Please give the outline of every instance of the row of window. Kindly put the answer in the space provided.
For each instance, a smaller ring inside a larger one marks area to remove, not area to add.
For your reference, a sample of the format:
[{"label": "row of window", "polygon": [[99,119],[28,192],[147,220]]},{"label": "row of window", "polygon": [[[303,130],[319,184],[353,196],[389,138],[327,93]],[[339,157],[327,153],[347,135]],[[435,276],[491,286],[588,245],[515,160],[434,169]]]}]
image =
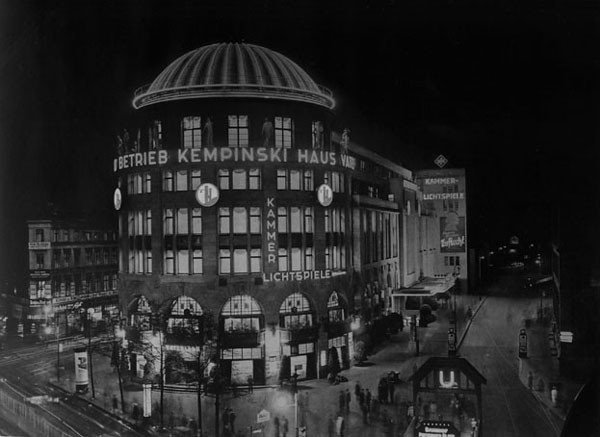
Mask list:
[{"label": "row of window", "polygon": [[[394,214],[376,211],[362,211],[362,236],[365,258],[365,262],[370,263],[398,256],[398,227]],[[408,235],[417,235],[414,231]]]},{"label": "row of window", "polygon": [[[180,125],[181,133],[181,148],[197,148],[214,145],[214,125],[211,117],[202,117],[198,115],[184,116]],[[293,119],[289,117],[277,116],[272,120],[265,118],[261,128],[260,134],[262,145],[289,148],[293,147],[295,136],[295,124]],[[227,120],[227,147],[248,147],[250,143],[250,123],[247,115],[228,115]],[[163,148],[163,134],[162,121],[154,120],[148,130],[148,150]],[[313,121],[311,125],[312,148],[319,149],[325,146],[324,126],[322,121]],[[139,151],[141,139],[141,130],[139,131],[137,140],[132,140],[126,129],[122,137],[119,137],[119,152]]]},{"label": "row of window", "polygon": [[100,273],[94,274],[90,273],[85,275],[83,279],[79,276],[65,276],[53,278],[52,280],[39,280],[30,282],[30,299],[48,299],[52,297],[66,297],[90,293],[115,290],[117,285],[117,278],[116,274],[108,273]]},{"label": "row of window", "polygon": [[447,266],[460,266],[460,257],[458,256],[444,256],[444,265]]},{"label": "row of window", "polygon": [[65,229],[61,230],[53,230],[51,239],[49,235],[50,230],[38,228],[35,231],[35,236],[33,241],[38,242],[63,242],[96,241],[116,241],[116,233],[104,231],[87,231],[69,230]]},{"label": "row of window", "polygon": [[[81,249],[57,249],[52,252],[52,268],[68,268],[93,265],[103,265],[116,264],[118,259],[118,253],[117,248],[86,248],[84,251],[85,259],[81,259]],[[46,263],[46,252],[40,251],[36,251],[34,268],[40,270],[50,268]]]},{"label": "row of window", "polygon": [[[454,211],[458,211],[459,207],[459,199],[443,199],[443,211],[445,212]],[[449,186],[443,186],[443,193],[459,193],[459,188],[457,184]]]}]

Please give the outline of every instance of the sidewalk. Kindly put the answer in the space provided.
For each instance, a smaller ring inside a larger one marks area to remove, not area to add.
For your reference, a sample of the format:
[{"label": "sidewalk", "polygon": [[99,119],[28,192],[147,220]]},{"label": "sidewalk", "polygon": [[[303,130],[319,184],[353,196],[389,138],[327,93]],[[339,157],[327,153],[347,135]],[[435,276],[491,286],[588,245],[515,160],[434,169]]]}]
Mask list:
[{"label": "sidewalk", "polygon": [[[351,397],[349,412],[344,413],[346,436],[403,436],[407,426],[406,417],[407,401],[412,400],[412,386],[406,382],[412,374],[428,357],[447,354],[447,328],[454,326],[451,322],[452,311],[447,307],[436,311],[437,319],[426,328],[419,328],[420,354],[416,358],[414,342],[409,340],[409,329],[405,329],[384,342],[368,360],[367,365],[363,367],[355,366],[341,372],[349,382],[333,385],[324,380],[298,381],[298,421],[300,426],[307,426],[307,436],[327,436],[330,423],[339,411],[340,390],[349,390]],[[289,392],[278,388],[256,388],[251,392],[241,387],[235,395],[230,390],[221,396],[220,414],[229,406],[236,414],[235,428],[237,435],[250,436],[274,436],[273,420],[277,415],[281,421],[285,416],[289,424],[289,437],[293,436],[295,424],[293,399]],[[382,404],[379,413],[365,423],[354,393],[354,387],[357,381],[364,388],[368,388],[376,399],[379,379],[393,370],[399,373],[402,382],[395,385],[394,404]],[[164,392],[164,425],[169,426],[169,418],[172,412],[176,428],[168,431],[165,435],[191,435],[187,419],[198,419],[197,392],[174,393]],[[94,354],[93,365],[96,397],[92,401],[90,392],[84,396],[106,411],[112,411],[112,400],[114,394],[120,400],[117,372],[110,366],[110,356]],[[215,436],[215,398],[210,395],[202,395],[202,426],[205,436]],[[115,411],[116,415],[132,423],[131,413],[134,402],[141,408],[143,404],[142,393],[140,386],[130,385],[123,388],[127,412]],[[460,338],[469,322],[465,319],[466,306],[481,305],[479,296],[457,296],[457,318]],[[74,392],[73,371],[67,368],[58,384],[67,391]],[[160,391],[152,391],[153,423],[160,424]],[[271,421],[257,425],[257,414],[264,409],[271,413]]]},{"label": "sidewalk", "polygon": [[[574,399],[582,385],[559,375],[558,358],[553,348],[558,340],[558,333],[553,334],[550,323],[545,324],[535,316],[527,329],[528,339],[528,358],[519,358],[519,374],[521,382],[527,387],[531,384],[531,391],[538,400],[545,405],[548,411],[563,423],[572,404]],[[558,391],[557,404],[553,405],[551,397],[551,390],[553,385],[557,387]],[[531,371],[531,379],[529,374]]]}]

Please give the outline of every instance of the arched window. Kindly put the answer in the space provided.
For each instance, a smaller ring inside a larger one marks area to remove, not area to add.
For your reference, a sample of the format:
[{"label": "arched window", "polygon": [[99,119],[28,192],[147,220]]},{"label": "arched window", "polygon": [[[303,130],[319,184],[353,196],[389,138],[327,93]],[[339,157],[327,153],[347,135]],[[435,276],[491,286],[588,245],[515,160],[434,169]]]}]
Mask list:
[{"label": "arched window", "polygon": [[223,323],[223,328],[225,332],[257,332],[261,329],[262,312],[258,303],[255,299],[248,295],[237,295],[230,298],[225,304],[221,312],[221,316]]},{"label": "arched window", "polygon": [[188,296],[180,296],[171,303],[167,321],[167,334],[177,334],[187,336],[200,333],[200,319],[203,314],[202,308],[201,307],[196,300]]},{"label": "arched window", "polygon": [[345,309],[342,304],[341,300],[338,295],[337,291],[333,291],[330,296],[328,300],[327,306],[328,310],[328,318],[329,322],[343,322],[345,319]]},{"label": "arched window", "polygon": [[150,305],[146,297],[142,295],[140,295],[133,300],[130,304],[128,308],[128,313],[130,317],[130,326],[134,327],[141,331],[147,331],[151,329],[150,322],[150,318],[152,310]]},{"label": "arched window", "polygon": [[313,311],[309,301],[302,293],[293,293],[286,298],[282,304],[280,310],[280,326],[292,330],[308,328],[313,327]]}]

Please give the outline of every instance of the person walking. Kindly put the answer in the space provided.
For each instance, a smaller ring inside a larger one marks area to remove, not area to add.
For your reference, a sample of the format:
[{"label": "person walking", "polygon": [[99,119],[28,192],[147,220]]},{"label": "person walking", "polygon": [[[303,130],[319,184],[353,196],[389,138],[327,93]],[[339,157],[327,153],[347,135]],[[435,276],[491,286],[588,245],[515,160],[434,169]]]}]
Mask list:
[{"label": "person walking", "polygon": [[137,425],[137,422],[140,416],[140,412],[139,407],[137,403],[134,403],[131,415],[131,417]]},{"label": "person walking", "polygon": [[284,416],[282,423],[282,437],[287,437],[287,435],[289,428],[287,417]]},{"label": "person walking", "polygon": [[355,385],[354,391],[357,402],[360,403],[360,401],[361,387],[360,382],[357,381]]},{"label": "person walking", "polygon": [[361,411],[365,403],[365,396],[366,398],[365,390],[363,389],[361,389],[359,393],[359,399],[358,397],[359,406],[361,409]]},{"label": "person walking", "polygon": [[389,403],[393,405],[395,401],[394,396],[395,390],[395,386],[393,381],[388,380],[388,387],[389,399]]},{"label": "person walking", "polygon": [[341,414],[341,411],[337,418],[336,423],[336,437],[343,437],[344,435],[344,419]]},{"label": "person walking", "polygon": [[339,393],[339,410],[341,414],[345,411],[345,402],[346,398],[345,393],[342,389]]},{"label": "person walking", "polygon": [[233,410],[231,409],[229,409],[230,413],[229,414],[229,420],[231,432],[232,435],[235,434],[235,422],[236,416]]},{"label": "person walking", "polygon": [[363,422],[364,424],[368,424],[368,410],[366,404],[366,402],[363,402],[360,406],[363,416]]},{"label": "person walking", "polygon": [[369,389],[366,390],[365,398],[365,402],[367,409],[367,411],[370,411],[371,403],[372,399],[372,395]]},{"label": "person walking", "polygon": [[345,405],[346,409],[346,413],[349,414],[350,412],[351,395],[349,389],[346,389],[346,401]]},{"label": "person walking", "polygon": [[222,415],[222,419],[223,429],[225,433],[228,433],[229,429],[229,416],[230,418],[229,412],[229,408],[226,408],[223,413]]},{"label": "person walking", "polygon": [[276,416],[273,421],[274,429],[273,437],[280,437],[280,421],[278,416]]},{"label": "person walking", "polygon": [[555,407],[557,406],[558,392],[556,385],[553,385],[551,391],[551,396],[552,406]]}]

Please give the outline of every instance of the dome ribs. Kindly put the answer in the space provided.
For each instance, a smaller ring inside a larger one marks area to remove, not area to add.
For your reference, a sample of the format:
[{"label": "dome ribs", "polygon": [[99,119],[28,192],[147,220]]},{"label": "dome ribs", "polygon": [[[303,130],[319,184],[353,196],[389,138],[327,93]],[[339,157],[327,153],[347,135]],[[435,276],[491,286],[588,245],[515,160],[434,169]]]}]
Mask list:
[{"label": "dome ribs", "polygon": [[215,80],[218,76],[219,63],[218,61],[219,57],[220,57],[224,47],[224,44],[218,44],[212,52],[211,56],[209,60],[206,75],[206,79],[204,83],[209,84],[213,84],[217,82]]},{"label": "dome ribs", "polygon": [[237,76],[240,83],[244,85],[248,83],[245,66],[244,57],[242,50],[239,44],[235,43],[235,50],[236,54],[235,59],[237,63]]},{"label": "dome ribs", "polygon": [[252,46],[245,45],[244,48],[245,52],[248,56],[251,62],[253,67],[252,71],[254,72],[255,79],[258,85],[265,85],[265,81],[262,75],[262,72],[259,63],[253,50],[248,49]]},{"label": "dome ribs", "polygon": [[270,79],[268,85],[274,85],[280,87],[282,86],[281,80],[278,76],[274,66],[270,59],[266,54],[263,48],[256,46],[251,46],[257,54],[267,74],[263,74],[265,78]]},{"label": "dome ribs", "polygon": [[190,75],[188,85],[195,86],[204,84],[203,73],[206,69],[208,64],[205,60],[210,55],[211,51],[217,44],[213,44],[213,45],[206,47],[198,49],[199,56],[195,65],[194,65]]}]

